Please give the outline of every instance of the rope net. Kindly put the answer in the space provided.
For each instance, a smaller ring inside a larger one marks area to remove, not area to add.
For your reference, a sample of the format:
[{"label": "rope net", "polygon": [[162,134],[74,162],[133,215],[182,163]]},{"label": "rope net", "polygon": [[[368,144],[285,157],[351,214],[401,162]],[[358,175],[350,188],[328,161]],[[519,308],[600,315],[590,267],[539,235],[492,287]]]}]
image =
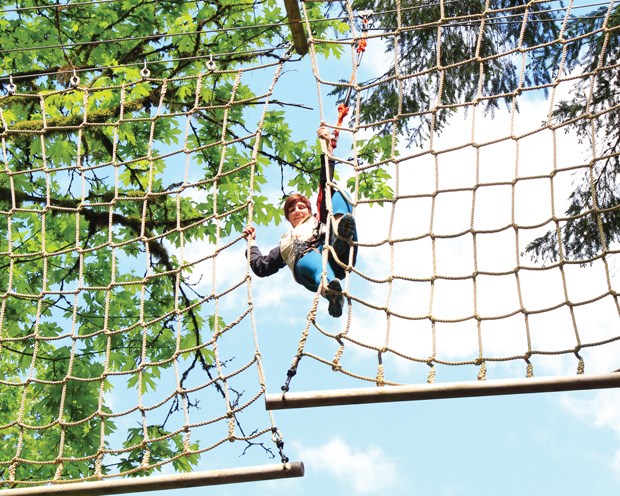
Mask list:
[{"label": "rope net", "polygon": [[[188,471],[198,466],[207,451],[255,447],[284,459],[281,436],[270,413],[261,412],[265,383],[255,326],[249,265],[225,260],[243,260],[241,229],[260,210],[275,216],[257,187],[267,181],[260,167],[289,135],[276,133],[279,116],[268,110],[275,86],[290,55],[270,52],[274,63],[249,65],[257,56],[230,48],[228,68],[248,63],[243,69],[220,68],[203,54],[191,63],[204,64],[201,71],[184,71],[183,56],[170,77],[152,77],[148,68],[108,67],[96,77],[58,67],[53,73],[65,76],[42,91],[42,68],[8,83],[0,100],[2,171],[0,178],[0,222],[7,235],[0,240],[0,364],[1,483],[8,487],[142,475],[164,470]],[[478,2],[445,2],[413,6],[382,2],[369,27],[346,2],[344,12],[352,36],[326,38],[324,18],[310,1],[302,3],[322,123],[334,123],[327,93],[337,103],[352,98],[337,125],[340,180],[350,188],[359,230],[358,265],[348,268],[343,287],[348,303],[345,319],[324,321],[315,296],[288,379],[289,383],[300,363],[316,365],[312,379],[320,382],[323,371],[336,370],[339,378],[389,384],[577,373],[618,368],[617,299],[613,221],[618,208],[614,190],[618,155],[611,142],[616,107],[603,91],[617,80],[615,14],[612,2],[576,31],[570,9],[548,9],[543,2],[481,8]],[[322,74],[318,57],[334,47],[350,49],[352,77],[333,81]],[[274,27],[246,26],[256,47]],[[95,41],[72,46],[76,54],[102,53]],[[574,88],[581,99],[574,118],[564,100]],[[177,40],[180,54],[192,53],[191,31]],[[595,53],[592,67],[577,63],[583,53]],[[251,427],[240,420],[242,413],[265,422]],[[586,208],[571,211],[571,198],[582,198]],[[271,143],[263,149],[262,135],[269,125]],[[545,32],[548,38],[531,43],[532,32]],[[215,36],[235,41],[219,26]],[[163,34],[143,36],[156,45]],[[66,39],[57,45],[68,58]],[[417,40],[434,50],[417,50]],[[355,7],[377,7],[370,0]],[[512,26],[498,37],[500,26]]]},{"label": "rope net", "polygon": [[[0,223],[5,234],[0,242],[0,341],[2,377],[0,381],[0,473],[5,487],[146,475],[159,471],[187,471],[203,466],[202,456],[219,446],[220,457],[206,466],[219,468],[227,449],[236,457],[250,449],[261,452],[260,458],[283,458],[282,439],[270,412],[264,412],[265,383],[254,322],[249,267],[239,262],[237,271],[217,261],[242,239],[239,228],[252,216],[252,196],[261,134],[273,91],[287,55],[273,63],[248,65],[239,69],[218,69],[213,61],[202,61],[203,70],[189,76],[153,78],[147,68],[124,69],[119,77],[92,77],[85,84],[75,71],[62,82],[66,88],[36,92],[11,80],[7,94],[0,97],[1,142],[3,170],[0,176]],[[189,104],[175,105],[178,97]],[[242,262],[242,252],[233,255]]]},{"label": "rope net", "polygon": [[[295,390],[291,379],[298,371],[310,389],[322,389],[320,379],[329,380],[331,388],[356,386],[363,382],[387,385],[571,375],[587,372],[604,373],[617,369],[620,338],[618,323],[617,235],[612,227],[618,214],[617,185],[618,151],[614,141],[617,111],[618,12],[615,2],[599,3],[586,17],[571,1],[565,8],[557,2],[386,2],[358,1],[342,10],[350,30],[329,36],[312,33],[319,20],[306,14],[310,51],[322,121],[341,134],[335,155],[340,162],[340,184],[346,181],[353,193],[359,238],[358,265],[348,268],[344,292],[349,306],[342,321],[324,320],[313,304],[283,390]],[[344,48],[351,55],[352,78],[341,69],[336,79],[316,50],[325,45]],[[336,125],[336,106],[347,92],[352,92],[349,120]],[[371,29],[364,29],[359,8],[381,8],[371,16]],[[359,65],[360,47],[367,43],[365,60]]]}]

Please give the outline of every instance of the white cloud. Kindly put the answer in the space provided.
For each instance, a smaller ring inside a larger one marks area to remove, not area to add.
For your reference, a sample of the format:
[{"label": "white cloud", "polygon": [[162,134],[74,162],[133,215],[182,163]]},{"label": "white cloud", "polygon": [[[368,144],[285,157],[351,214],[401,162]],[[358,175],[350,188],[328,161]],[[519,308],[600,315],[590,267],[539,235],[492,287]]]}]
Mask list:
[{"label": "white cloud", "polygon": [[611,466],[612,470],[618,474],[620,475],[620,450],[618,450],[615,454],[615,455],[612,461]]},{"label": "white cloud", "polygon": [[[614,389],[608,390],[599,390],[594,392],[583,398],[578,398],[564,394],[560,396],[559,402],[562,407],[576,417],[596,427],[612,430],[620,442],[620,410],[618,406],[620,403],[620,390]],[[608,466],[620,477],[620,449],[618,449]]]},{"label": "white cloud", "polygon": [[620,410],[617,405],[620,405],[620,390],[599,390],[593,393],[584,399],[580,399],[564,394],[560,397],[560,404],[567,410],[577,417],[587,421],[598,427],[611,429],[620,439]]},{"label": "white cloud", "polygon": [[338,479],[356,494],[369,494],[386,491],[397,482],[398,475],[396,465],[379,447],[371,446],[364,450],[355,450],[340,438],[336,438],[321,446],[315,447],[297,447],[300,457],[309,469],[327,473]]}]

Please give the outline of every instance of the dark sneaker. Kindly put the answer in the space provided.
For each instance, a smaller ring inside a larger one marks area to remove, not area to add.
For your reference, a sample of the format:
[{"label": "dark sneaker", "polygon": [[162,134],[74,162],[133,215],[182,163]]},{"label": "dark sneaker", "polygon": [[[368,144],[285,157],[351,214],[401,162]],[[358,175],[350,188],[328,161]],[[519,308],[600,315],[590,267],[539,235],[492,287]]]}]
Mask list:
[{"label": "dark sneaker", "polygon": [[326,292],[325,293],[325,297],[329,303],[328,308],[328,312],[330,316],[337,318],[341,316],[344,302],[344,298],[342,294],[342,288],[339,279],[334,279],[328,283]]},{"label": "dark sneaker", "polygon": [[[354,217],[348,213],[341,217],[337,230],[337,236],[333,242],[333,246],[336,257],[343,264],[348,265],[350,249],[356,237],[356,223]],[[353,262],[352,266],[355,265],[356,253],[356,247],[354,247]]]}]

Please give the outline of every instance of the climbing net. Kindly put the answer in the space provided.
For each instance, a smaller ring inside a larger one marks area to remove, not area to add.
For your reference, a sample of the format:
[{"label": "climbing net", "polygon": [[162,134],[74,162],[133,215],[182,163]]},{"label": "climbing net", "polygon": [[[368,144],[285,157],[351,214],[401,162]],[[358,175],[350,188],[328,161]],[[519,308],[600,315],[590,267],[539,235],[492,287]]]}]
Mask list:
[{"label": "climbing net", "polygon": [[[291,378],[299,371],[311,386],[326,376],[332,387],[358,385],[359,380],[386,385],[573,375],[615,371],[619,366],[617,231],[614,227],[620,206],[617,195],[617,95],[618,7],[613,1],[591,6],[586,15],[571,3],[565,8],[557,2],[519,2],[508,7],[503,2],[380,2],[381,12],[360,14],[347,3],[342,15],[350,31],[329,37],[312,34],[319,20],[306,18],[312,65],[316,81],[322,121],[340,133],[340,144],[334,153],[340,162],[341,182],[347,179],[354,198],[359,237],[358,265],[349,268],[344,290],[349,306],[342,321],[329,320],[312,307],[283,390],[295,391]],[[322,70],[329,62],[316,55],[317,46],[343,46],[351,55],[352,78]],[[347,92],[353,92],[348,120],[334,125],[337,105]],[[355,2],[357,8],[375,7],[379,2]],[[361,24],[371,15],[370,29]],[[364,188],[372,193],[363,199]]]},{"label": "climbing net", "polygon": [[[262,452],[258,457],[246,456],[248,461],[272,458],[286,462],[281,434],[260,400],[266,390],[252,310],[251,284],[237,228],[252,217],[252,196],[261,132],[272,94],[287,55],[275,62],[236,69],[218,69],[212,59],[193,75],[155,79],[146,66],[121,83],[112,85],[111,78],[95,78],[84,84],[76,71],[66,77],[66,87],[51,91],[24,90],[12,79],[0,99],[1,145],[3,170],[0,176],[0,221],[4,235],[1,241],[0,378],[0,472],[4,487],[107,479],[118,476],[148,475],[160,470],[185,472],[203,467],[202,455],[219,446],[220,457],[205,466],[218,469],[224,452]],[[227,252],[239,262],[234,269],[218,262]],[[174,105],[175,100],[182,97],[188,106]]]}]

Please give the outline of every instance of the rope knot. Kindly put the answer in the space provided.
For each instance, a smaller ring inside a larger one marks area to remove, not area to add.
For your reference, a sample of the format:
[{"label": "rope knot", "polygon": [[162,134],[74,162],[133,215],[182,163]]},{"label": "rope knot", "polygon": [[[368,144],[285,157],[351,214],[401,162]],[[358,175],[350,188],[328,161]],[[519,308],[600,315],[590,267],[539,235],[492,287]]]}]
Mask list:
[{"label": "rope knot", "polygon": [[349,107],[343,103],[342,103],[338,105],[338,125],[339,127],[342,123],[345,117],[348,115],[349,111]]},{"label": "rope knot", "polygon": [[[341,126],[345,117],[349,114],[349,107],[343,103],[338,105],[338,115],[337,126]],[[331,145],[334,150],[337,146],[337,142],[339,135],[339,130],[336,129],[332,134]]]}]

